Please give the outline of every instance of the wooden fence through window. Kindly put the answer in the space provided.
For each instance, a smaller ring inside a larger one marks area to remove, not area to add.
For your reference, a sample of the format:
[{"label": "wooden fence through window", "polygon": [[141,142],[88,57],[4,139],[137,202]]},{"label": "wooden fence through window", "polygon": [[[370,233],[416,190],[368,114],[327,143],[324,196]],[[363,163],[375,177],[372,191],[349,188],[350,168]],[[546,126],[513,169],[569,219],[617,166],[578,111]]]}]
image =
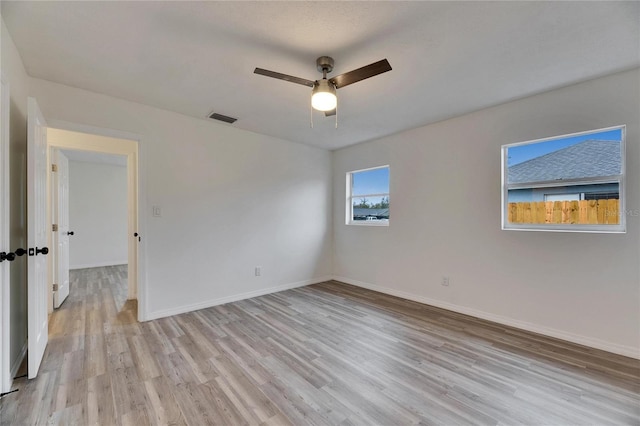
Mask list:
[{"label": "wooden fence through window", "polygon": [[508,219],[509,223],[533,224],[619,224],[619,199],[603,199],[597,200],[533,202],[508,203]]}]

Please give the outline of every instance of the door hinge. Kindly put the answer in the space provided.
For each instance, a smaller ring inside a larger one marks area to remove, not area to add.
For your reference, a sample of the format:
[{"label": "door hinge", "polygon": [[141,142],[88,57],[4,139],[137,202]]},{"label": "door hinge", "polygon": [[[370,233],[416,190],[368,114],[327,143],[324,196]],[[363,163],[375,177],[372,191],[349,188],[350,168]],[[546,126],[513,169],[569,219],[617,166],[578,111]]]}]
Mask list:
[{"label": "door hinge", "polygon": [[53,284],[53,291],[58,291],[58,284]]},{"label": "door hinge", "polygon": [[52,172],[57,172],[58,170],[58,168],[56,164],[52,164]]},{"label": "door hinge", "polygon": [[52,224],[52,232],[57,232],[58,230],[58,225],[56,224]]}]

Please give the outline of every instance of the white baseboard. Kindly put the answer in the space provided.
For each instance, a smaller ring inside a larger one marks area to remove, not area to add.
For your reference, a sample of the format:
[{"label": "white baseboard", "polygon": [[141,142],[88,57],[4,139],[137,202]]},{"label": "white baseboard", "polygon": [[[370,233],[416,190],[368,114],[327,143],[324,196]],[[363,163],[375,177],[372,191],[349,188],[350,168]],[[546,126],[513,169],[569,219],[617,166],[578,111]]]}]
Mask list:
[{"label": "white baseboard", "polygon": [[389,288],[360,281],[334,275],[333,280],[364,288],[424,304],[471,316],[520,329],[582,345],[629,357],[637,359],[640,359],[640,348],[613,343],[590,337],[576,334],[552,328],[493,314],[475,309],[425,297]]},{"label": "white baseboard", "polygon": [[316,278],[257,290],[233,295],[192,304],[169,309],[151,312],[146,316],[145,321],[181,314],[233,302],[256,297],[278,292],[291,289],[319,283],[331,280],[332,276],[325,276]]},{"label": "white baseboard", "polygon": [[128,264],[128,260],[124,260],[122,261],[112,261],[98,262],[86,264],[74,265],[70,265],[69,269],[71,270],[80,269],[92,268],[109,266],[113,266],[124,265]]},{"label": "white baseboard", "polygon": [[25,358],[28,348],[28,341],[25,341],[23,346],[18,357],[11,366],[10,372],[11,380],[15,377],[21,365]]}]

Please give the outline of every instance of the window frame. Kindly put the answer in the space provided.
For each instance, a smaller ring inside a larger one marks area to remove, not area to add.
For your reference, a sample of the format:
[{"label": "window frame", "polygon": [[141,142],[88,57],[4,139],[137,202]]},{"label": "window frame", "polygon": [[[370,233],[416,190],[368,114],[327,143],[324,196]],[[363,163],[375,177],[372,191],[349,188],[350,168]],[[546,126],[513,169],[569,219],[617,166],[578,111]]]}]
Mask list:
[{"label": "window frame", "polygon": [[[345,224],[348,225],[361,226],[388,227],[390,223],[390,219],[377,221],[359,220],[353,220],[353,202],[354,198],[371,197],[382,197],[386,196],[390,201],[391,177],[390,167],[387,163],[387,165],[376,166],[363,169],[355,170],[346,172],[346,195],[345,204],[346,217]],[[353,175],[358,173],[380,169],[384,169],[385,167],[389,172],[389,192],[385,193],[377,193],[353,195]]]},{"label": "window frame", "polygon": [[[609,127],[562,135],[503,145],[501,147],[501,184],[502,188],[501,201],[501,220],[502,230],[531,231],[560,232],[605,233],[626,233],[626,125],[619,125]],[[621,129],[620,151],[621,159],[620,175],[605,176],[557,181],[528,182],[511,184],[507,184],[508,172],[508,149],[514,147],[597,133]],[[542,188],[565,187],[569,188],[576,185],[617,183],[619,196],[619,224],[525,224],[508,222],[508,191],[514,189],[529,189]]]}]

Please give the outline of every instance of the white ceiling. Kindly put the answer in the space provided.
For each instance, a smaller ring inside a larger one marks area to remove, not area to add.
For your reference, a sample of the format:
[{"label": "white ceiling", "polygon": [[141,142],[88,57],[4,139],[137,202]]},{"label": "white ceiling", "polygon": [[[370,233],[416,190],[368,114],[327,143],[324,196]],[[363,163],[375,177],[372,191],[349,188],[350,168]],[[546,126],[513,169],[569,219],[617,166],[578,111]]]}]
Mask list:
[{"label": "white ceiling", "polygon": [[[234,127],[333,150],[573,83],[640,66],[640,2],[182,2],[15,2],[2,0],[2,16],[31,76],[138,102],[203,119],[212,111],[239,118]],[[323,54],[334,57],[336,65],[331,77],[387,57],[394,70],[339,90],[339,127],[334,129],[334,120],[314,112],[314,129],[310,128],[310,88],[253,74],[255,66],[312,80],[320,78],[314,60]]]}]

